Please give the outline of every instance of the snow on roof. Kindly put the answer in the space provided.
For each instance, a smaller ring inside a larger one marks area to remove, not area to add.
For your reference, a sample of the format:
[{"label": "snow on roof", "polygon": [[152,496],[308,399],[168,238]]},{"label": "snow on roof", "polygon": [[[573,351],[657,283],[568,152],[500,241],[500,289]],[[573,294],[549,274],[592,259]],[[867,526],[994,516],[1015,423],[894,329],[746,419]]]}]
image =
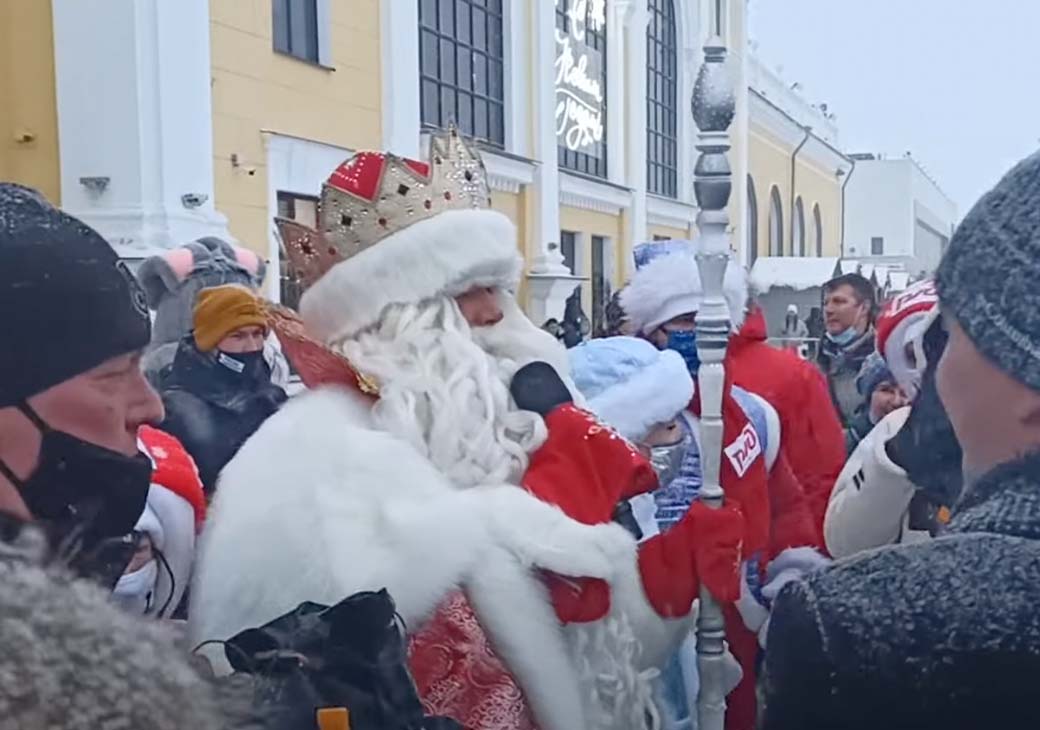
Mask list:
[{"label": "snow on roof", "polygon": [[907,289],[909,285],[909,278],[910,276],[908,272],[902,272],[894,271],[889,273],[889,291],[893,293],[901,292]]},{"label": "snow on roof", "polygon": [[875,271],[875,265],[870,263],[862,263],[860,266],[859,274],[865,278],[869,280],[874,275]]},{"label": "snow on roof", "polygon": [[834,277],[839,268],[837,258],[798,257],[759,257],[753,266],[750,275],[751,286],[760,294],[764,294],[774,287],[787,287],[797,290],[803,290],[819,287]]},{"label": "snow on roof", "polygon": [[858,261],[852,260],[842,260],[839,262],[840,272],[841,275],[860,272],[860,265]]}]

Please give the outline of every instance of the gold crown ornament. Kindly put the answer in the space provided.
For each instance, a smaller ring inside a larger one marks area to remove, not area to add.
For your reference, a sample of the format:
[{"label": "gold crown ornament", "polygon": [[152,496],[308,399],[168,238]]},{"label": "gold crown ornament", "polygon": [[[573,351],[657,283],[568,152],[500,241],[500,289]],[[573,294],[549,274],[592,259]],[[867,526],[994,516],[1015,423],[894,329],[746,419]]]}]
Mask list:
[{"label": "gold crown ornament", "polygon": [[451,210],[489,208],[490,192],[486,171],[478,152],[460,136],[455,127],[431,136],[429,163],[395,156],[391,153],[359,152],[339,166],[323,185],[318,207],[318,231],[285,218],[276,218],[275,223],[298,280],[306,289],[337,263],[356,255],[415,223]]}]

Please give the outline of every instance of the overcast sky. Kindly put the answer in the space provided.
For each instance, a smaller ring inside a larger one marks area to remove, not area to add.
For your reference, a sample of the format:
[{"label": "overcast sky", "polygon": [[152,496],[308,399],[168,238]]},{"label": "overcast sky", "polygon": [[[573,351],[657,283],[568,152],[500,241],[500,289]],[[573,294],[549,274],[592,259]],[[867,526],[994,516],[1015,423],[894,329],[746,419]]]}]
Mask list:
[{"label": "overcast sky", "polygon": [[1015,162],[1040,147],[1040,0],[988,0],[984,3],[961,0],[750,0],[750,38],[757,43],[757,53],[770,67],[783,66],[783,76],[789,83],[802,82],[804,97],[813,102],[826,102],[837,117],[843,147],[849,152],[871,152],[898,155],[910,150],[957,204],[959,217]]}]

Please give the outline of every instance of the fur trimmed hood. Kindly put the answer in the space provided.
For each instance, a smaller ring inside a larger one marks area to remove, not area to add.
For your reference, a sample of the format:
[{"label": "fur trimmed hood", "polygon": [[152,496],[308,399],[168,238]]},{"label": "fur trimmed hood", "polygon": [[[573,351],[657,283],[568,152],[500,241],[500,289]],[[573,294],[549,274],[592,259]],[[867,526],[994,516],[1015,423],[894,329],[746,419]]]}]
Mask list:
[{"label": "fur trimmed hood", "polygon": [[569,350],[572,377],[587,402],[587,408],[630,441],[638,442],[643,439],[654,425],[672,420],[685,408],[693,396],[694,384],[682,356],[671,350],[660,351],[647,341],[628,337],[615,337],[590,341]]},{"label": "fur trimmed hood", "polygon": [[517,245],[515,226],[504,214],[491,210],[451,210],[412,225],[333,267],[302,296],[300,311],[309,331],[323,341],[352,336],[378,322],[388,305],[416,303],[442,295],[455,296],[475,286],[495,286],[510,289],[516,286],[523,268]]},{"label": "fur trimmed hood", "polygon": [[[651,332],[675,317],[697,311],[703,299],[703,288],[694,253],[686,251],[671,253],[654,258],[637,271],[620,295],[621,303],[628,321],[635,330],[644,334]],[[739,330],[744,320],[749,292],[746,272],[739,263],[730,258],[724,277],[724,295],[730,311],[730,320],[734,331]]]}]

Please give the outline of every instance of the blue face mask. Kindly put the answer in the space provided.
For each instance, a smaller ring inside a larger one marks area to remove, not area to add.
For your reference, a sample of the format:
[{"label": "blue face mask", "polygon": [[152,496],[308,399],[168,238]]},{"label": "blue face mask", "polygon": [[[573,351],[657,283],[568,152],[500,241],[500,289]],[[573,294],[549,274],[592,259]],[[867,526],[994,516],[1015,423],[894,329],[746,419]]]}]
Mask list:
[{"label": "blue face mask", "polygon": [[837,334],[826,333],[826,336],[829,340],[840,346],[844,346],[849,344],[856,339],[859,334],[855,328],[856,327],[850,327],[845,330]]},{"label": "blue face mask", "polygon": [[696,330],[676,330],[667,333],[668,337],[666,348],[675,351],[681,355],[686,363],[688,369],[691,374],[696,374],[699,368],[700,362],[697,350],[696,334]]}]

